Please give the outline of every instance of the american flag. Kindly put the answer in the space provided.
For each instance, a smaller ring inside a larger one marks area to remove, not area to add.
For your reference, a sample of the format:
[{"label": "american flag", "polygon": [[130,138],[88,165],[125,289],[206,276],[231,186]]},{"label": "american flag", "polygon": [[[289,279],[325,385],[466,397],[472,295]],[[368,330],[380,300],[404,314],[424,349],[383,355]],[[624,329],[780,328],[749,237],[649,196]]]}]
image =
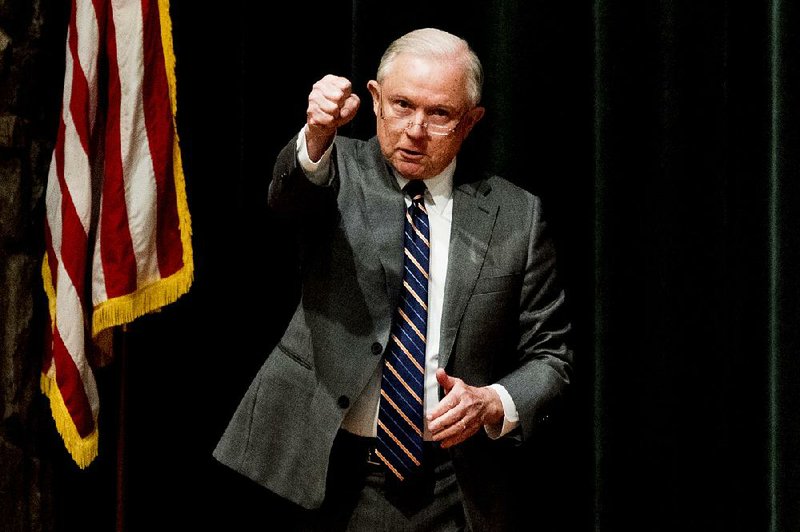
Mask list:
[{"label": "american flag", "polygon": [[61,118],[51,162],[46,195],[46,252],[43,263],[44,288],[49,300],[50,336],[42,371],[41,388],[48,397],[56,427],[74,461],[83,469],[98,455],[98,429],[99,397],[93,372],[95,340],[113,328],[175,301],[189,290],[193,280],[191,226],[175,121],[176,105],[174,62],[168,0],[72,0],[66,44],[66,59]]}]

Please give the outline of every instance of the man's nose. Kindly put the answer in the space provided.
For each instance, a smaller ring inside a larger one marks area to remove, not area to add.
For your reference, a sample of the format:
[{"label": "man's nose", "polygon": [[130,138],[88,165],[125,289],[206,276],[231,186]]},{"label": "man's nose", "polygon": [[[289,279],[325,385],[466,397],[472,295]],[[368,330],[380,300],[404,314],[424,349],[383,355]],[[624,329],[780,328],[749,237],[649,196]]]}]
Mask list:
[{"label": "man's nose", "polygon": [[421,138],[427,136],[427,124],[423,115],[422,119],[415,117],[417,119],[410,121],[405,131],[410,137],[415,138]]}]

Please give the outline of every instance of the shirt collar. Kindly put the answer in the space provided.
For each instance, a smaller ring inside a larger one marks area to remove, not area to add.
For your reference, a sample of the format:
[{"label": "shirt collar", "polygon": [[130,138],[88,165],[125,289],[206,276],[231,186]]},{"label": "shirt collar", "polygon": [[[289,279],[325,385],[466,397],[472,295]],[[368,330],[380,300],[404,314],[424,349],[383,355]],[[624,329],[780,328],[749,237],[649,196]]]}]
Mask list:
[{"label": "shirt collar", "polygon": [[[456,164],[455,157],[448,166],[439,174],[433,177],[425,179],[424,182],[429,194],[428,198],[436,210],[441,211],[452,196],[453,180]],[[396,171],[392,169],[393,174],[401,189],[410,181],[403,177]]]}]

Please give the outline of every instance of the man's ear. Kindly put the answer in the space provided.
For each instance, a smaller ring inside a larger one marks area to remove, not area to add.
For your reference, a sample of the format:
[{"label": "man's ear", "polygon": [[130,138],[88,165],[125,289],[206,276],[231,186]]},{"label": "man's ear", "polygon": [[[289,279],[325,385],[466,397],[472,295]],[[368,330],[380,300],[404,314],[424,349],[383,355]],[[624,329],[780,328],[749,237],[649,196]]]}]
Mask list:
[{"label": "man's ear", "polygon": [[468,134],[477,123],[482,119],[485,114],[485,108],[481,106],[477,106],[466,113],[465,120],[466,134]]},{"label": "man's ear", "polygon": [[373,112],[377,118],[380,114],[380,86],[376,80],[371,80],[367,82],[367,87],[372,97],[373,102]]}]

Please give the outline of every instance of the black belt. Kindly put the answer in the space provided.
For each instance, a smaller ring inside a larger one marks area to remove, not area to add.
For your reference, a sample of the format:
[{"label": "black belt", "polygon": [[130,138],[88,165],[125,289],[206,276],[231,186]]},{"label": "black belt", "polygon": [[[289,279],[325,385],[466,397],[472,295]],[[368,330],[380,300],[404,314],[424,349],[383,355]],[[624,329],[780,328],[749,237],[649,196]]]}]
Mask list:
[{"label": "black belt", "polygon": [[377,438],[359,436],[342,429],[338,431],[333,448],[329,478],[342,478],[346,480],[330,484],[338,486],[337,490],[343,493],[350,490],[357,495],[367,484],[380,491],[389,502],[406,513],[418,511],[433,501],[438,481],[449,482],[448,478],[454,475],[449,450],[441,448],[438,442],[424,442],[423,466],[400,482],[377,457],[375,453]]},{"label": "black belt", "polygon": [[[366,464],[369,470],[382,471],[385,467],[376,454],[377,438],[357,435],[343,429],[338,432],[334,445],[338,447],[339,451],[358,463]],[[450,453],[441,447],[439,442],[429,441],[423,441],[423,467],[430,470],[441,464],[450,460]]]}]

